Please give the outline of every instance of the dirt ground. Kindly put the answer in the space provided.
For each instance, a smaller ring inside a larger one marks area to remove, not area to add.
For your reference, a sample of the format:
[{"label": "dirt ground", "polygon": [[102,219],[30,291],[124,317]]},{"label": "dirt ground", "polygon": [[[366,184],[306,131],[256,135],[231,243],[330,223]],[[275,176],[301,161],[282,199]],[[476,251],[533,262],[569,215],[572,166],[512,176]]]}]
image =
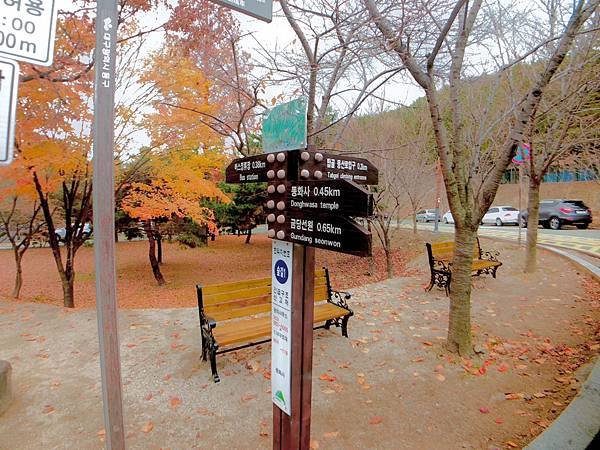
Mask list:
[{"label": "dirt ground", "polygon": [[[192,306],[196,304],[195,285],[257,278],[269,276],[271,265],[271,240],[264,235],[254,235],[249,245],[244,244],[245,236],[220,236],[207,247],[194,249],[184,248],[175,243],[164,243],[162,272],[167,282],[165,286],[159,287],[153,277],[148,260],[148,241],[117,242],[117,284],[119,308],[166,308]],[[21,296],[24,301],[62,305],[62,288],[53,257],[49,248],[31,248],[25,255],[23,262],[24,283]],[[383,251],[380,247],[375,247],[376,270],[373,276],[367,276],[369,266],[368,259],[317,250],[317,265],[330,267],[334,285],[352,287],[385,279],[385,269]],[[92,247],[82,247],[76,255],[75,305],[79,308],[95,307],[94,251]],[[0,267],[4,268],[0,273],[0,297],[11,295],[15,273],[13,256],[11,250],[0,251]],[[395,275],[405,274],[406,265],[409,258],[422,249],[421,240],[411,240],[409,247],[394,250]],[[403,230],[400,235],[408,234]]]},{"label": "dirt ground", "polygon": [[[312,447],[322,449],[403,449],[520,448],[547,427],[572,398],[589,369],[588,363],[600,350],[600,288],[562,258],[540,250],[541,271],[531,277],[522,275],[523,254],[513,245],[482,240],[483,247],[499,249],[503,263],[496,280],[485,276],[474,281],[473,301],[474,335],[481,356],[468,360],[448,354],[443,348],[448,316],[448,301],[441,291],[423,292],[428,278],[422,253],[405,267],[407,276],[354,288],[350,305],[356,312],[349,325],[350,339],[342,338],[338,329],[316,331],[313,377]],[[169,309],[132,309],[120,311],[120,330],[126,428],[128,448],[262,449],[271,447],[270,344],[222,355],[217,361],[222,383],[211,383],[209,364],[199,362],[200,345],[196,311],[192,308]],[[71,311],[50,305],[0,300],[0,358],[12,362],[17,400],[0,419],[0,449],[74,448],[81,449],[102,448],[104,436],[99,375],[95,311],[89,307]],[[236,267],[236,261],[218,255],[224,278]],[[346,264],[336,266],[335,271],[362,271]],[[184,282],[164,271],[173,284]],[[256,267],[263,264],[256,256]]]}]

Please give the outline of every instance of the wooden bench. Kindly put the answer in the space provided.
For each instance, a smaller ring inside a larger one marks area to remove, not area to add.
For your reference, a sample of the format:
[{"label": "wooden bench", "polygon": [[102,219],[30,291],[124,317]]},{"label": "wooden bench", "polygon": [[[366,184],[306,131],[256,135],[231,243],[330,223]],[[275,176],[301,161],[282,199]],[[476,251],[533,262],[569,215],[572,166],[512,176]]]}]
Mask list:
[{"label": "wooden bench", "polygon": [[[432,243],[426,243],[431,274],[431,280],[427,290],[430,291],[434,285],[445,288],[447,296],[449,294],[452,275],[451,268],[454,251],[454,241]],[[503,264],[497,260],[499,253],[495,251],[489,252],[482,252],[480,245],[479,238],[477,238],[474,247],[473,252],[472,275],[477,276],[484,273],[491,274],[495,279],[497,269]]]},{"label": "wooden bench", "polygon": [[[271,277],[259,279],[205,286],[197,285],[198,306],[202,341],[202,358],[205,362],[210,357],[212,375],[215,382],[220,382],[216,367],[216,355],[271,341]],[[347,300],[351,297],[350,293],[332,290],[328,270],[325,268],[315,271],[314,305],[314,320],[315,328],[324,328],[329,329],[331,325],[341,327],[342,335],[347,337],[347,322],[354,312],[347,306]]]}]

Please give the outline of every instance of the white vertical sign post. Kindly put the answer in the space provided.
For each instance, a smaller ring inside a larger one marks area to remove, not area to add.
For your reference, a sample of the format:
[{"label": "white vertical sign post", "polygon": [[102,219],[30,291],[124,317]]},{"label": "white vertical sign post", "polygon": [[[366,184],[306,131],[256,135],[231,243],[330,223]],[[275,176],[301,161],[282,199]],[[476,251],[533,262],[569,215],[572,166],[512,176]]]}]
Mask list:
[{"label": "white vertical sign post", "polygon": [[12,161],[15,136],[16,110],[17,93],[19,74],[19,67],[16,62],[7,60],[0,60],[0,165],[7,165]]},{"label": "white vertical sign post", "polygon": [[117,0],[98,0],[95,29],[96,37],[94,93],[93,176],[94,245],[96,282],[96,301],[99,341],[106,447],[110,450],[120,450],[125,448],[118,330],[116,288],[114,225],[114,114],[115,68],[118,19],[117,14]]},{"label": "white vertical sign post", "polygon": [[291,416],[291,377],[292,327],[292,278],[293,256],[293,244],[273,239],[272,246],[272,342],[271,387],[273,403],[287,414]]}]

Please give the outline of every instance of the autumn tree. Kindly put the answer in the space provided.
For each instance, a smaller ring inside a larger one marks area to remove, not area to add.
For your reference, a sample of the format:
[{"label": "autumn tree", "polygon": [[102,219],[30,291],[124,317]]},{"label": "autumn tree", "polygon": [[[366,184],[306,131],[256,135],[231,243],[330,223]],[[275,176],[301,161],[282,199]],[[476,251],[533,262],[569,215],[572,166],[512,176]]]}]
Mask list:
[{"label": "autumn tree", "polygon": [[[493,111],[489,108],[486,115],[479,118],[480,124],[493,123],[489,118],[509,115],[511,120],[503,140],[497,144],[489,139],[490,131],[497,127],[480,126],[474,135],[467,135],[467,119],[464,113],[464,94],[471,88],[467,79],[475,66],[470,58],[475,52],[471,46],[492,39],[496,46],[499,41],[485,32],[490,29],[479,14],[484,0],[460,0],[450,3],[401,1],[396,2],[364,0],[377,32],[383,39],[385,48],[395,55],[425,93],[448,200],[455,222],[455,251],[452,263],[453,271],[447,343],[449,350],[463,354],[473,353],[471,333],[471,269],[476,236],[481,219],[492,203],[504,172],[520,143],[524,142],[544,92],[565,58],[577,34],[598,6],[599,0],[578,1],[574,6],[570,21],[554,36],[550,36],[536,46],[512,51],[521,60],[549,42],[555,42],[543,62],[532,86],[515,101],[510,111]],[[449,102],[442,105],[439,91],[440,85],[448,90]],[[480,164],[485,153],[492,154],[489,164]]]},{"label": "autumn tree", "polygon": [[30,247],[35,239],[40,237],[44,223],[40,216],[40,205],[37,200],[37,196],[30,183],[30,176],[26,168],[22,166],[22,161],[17,159],[8,167],[0,167],[0,235],[4,236],[10,242],[13,252],[15,263],[15,281],[12,296],[18,299],[23,283],[23,276],[22,261],[25,253]]},{"label": "autumn tree", "polygon": [[204,199],[219,199],[225,202],[230,200],[215,186],[219,175],[218,169],[223,162],[219,153],[195,149],[174,148],[169,150],[161,151],[154,154],[149,165],[149,177],[142,182],[133,182],[125,188],[126,193],[121,202],[121,208],[130,216],[143,222],[149,245],[149,260],[155,279],[159,285],[165,285],[165,280],[161,272],[156,252],[155,234],[157,221],[180,220],[187,219],[207,228],[212,234],[217,232],[212,210],[199,204]]}]

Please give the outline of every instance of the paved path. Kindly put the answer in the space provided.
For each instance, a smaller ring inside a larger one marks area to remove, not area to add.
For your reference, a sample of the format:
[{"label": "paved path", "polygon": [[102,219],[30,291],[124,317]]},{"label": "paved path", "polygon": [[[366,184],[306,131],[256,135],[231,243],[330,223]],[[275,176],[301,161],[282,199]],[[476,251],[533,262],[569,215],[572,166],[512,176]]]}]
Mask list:
[{"label": "paved path", "polygon": [[[574,250],[581,250],[596,255],[600,258],[600,230],[576,230],[572,229],[556,230],[548,230],[540,228],[538,231],[538,242],[541,244],[553,245],[568,248]],[[519,228],[512,226],[497,227],[495,226],[480,226],[478,234],[483,237],[493,237],[518,241]],[[439,228],[441,232],[454,233],[454,225],[440,224]],[[433,224],[429,223],[418,223],[418,229],[433,230]],[[526,238],[526,229],[521,229],[521,238],[524,242]],[[400,227],[409,228],[413,225],[404,223]]]}]

